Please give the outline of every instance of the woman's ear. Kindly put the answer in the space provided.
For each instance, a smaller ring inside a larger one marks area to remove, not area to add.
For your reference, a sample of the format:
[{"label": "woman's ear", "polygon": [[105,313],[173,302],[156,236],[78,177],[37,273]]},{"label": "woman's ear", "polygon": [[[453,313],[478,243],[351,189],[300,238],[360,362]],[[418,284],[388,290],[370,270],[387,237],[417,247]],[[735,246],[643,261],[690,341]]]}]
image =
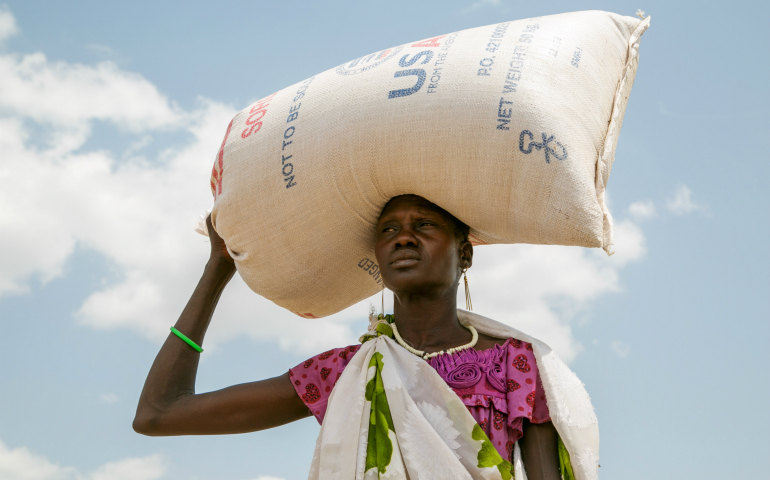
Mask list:
[{"label": "woman's ear", "polygon": [[472,266],[473,252],[473,246],[470,241],[463,241],[460,247],[460,258],[462,267],[466,269],[470,268]]}]

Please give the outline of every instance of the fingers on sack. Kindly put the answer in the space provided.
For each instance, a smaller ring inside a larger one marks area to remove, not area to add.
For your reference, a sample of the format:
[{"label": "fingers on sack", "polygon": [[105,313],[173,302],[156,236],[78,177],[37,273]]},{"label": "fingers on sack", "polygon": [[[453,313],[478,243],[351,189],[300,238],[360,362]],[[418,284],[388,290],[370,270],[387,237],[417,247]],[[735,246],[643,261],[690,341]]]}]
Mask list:
[{"label": "fingers on sack", "polygon": [[206,223],[209,235],[209,238],[215,238],[219,239],[220,238],[218,234],[215,229],[211,220],[211,214],[209,214],[206,218]]},{"label": "fingers on sack", "polygon": [[232,257],[227,249],[226,245],[224,241],[219,235],[216,231],[211,220],[211,215],[209,214],[206,219],[206,223],[209,234],[209,238],[211,243],[212,253],[222,257],[226,258],[231,261],[233,261]]}]

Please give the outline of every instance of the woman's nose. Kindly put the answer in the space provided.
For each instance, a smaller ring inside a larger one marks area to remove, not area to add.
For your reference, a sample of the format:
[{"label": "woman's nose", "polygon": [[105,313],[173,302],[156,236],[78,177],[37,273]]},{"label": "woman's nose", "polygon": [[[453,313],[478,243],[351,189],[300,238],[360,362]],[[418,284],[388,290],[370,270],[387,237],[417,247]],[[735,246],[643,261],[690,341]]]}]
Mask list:
[{"label": "woman's nose", "polygon": [[411,228],[402,228],[396,238],[395,248],[400,248],[409,246],[410,247],[417,247],[419,244],[419,242]]}]

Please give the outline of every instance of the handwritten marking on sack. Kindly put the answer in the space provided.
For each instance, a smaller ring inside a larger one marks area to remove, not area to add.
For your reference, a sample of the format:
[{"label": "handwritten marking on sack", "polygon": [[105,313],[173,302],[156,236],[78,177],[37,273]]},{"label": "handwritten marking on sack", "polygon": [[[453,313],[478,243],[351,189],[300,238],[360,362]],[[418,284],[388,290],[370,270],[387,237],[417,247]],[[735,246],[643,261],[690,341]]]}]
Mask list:
[{"label": "handwritten marking on sack", "polygon": [[398,47],[390,48],[373,53],[359,58],[340,66],[336,69],[336,73],[340,75],[350,75],[359,74],[370,70],[396,57],[399,52],[405,47],[400,46]]},{"label": "handwritten marking on sack", "polygon": [[503,94],[516,92],[521,79],[523,68],[525,63],[525,59],[528,52],[528,46],[532,41],[534,34],[539,28],[538,24],[527,25],[519,37],[518,42],[522,44],[515,47],[508,66],[502,92]]},{"label": "handwritten marking on sack", "polygon": [[[290,125],[284,130],[281,152],[281,172],[287,189],[297,185],[295,179],[293,163],[288,162],[294,155],[282,153],[293,143],[292,139],[296,132],[296,125]],[[286,123],[289,124],[298,119],[300,112],[301,104],[300,100],[304,97],[309,85],[316,77],[312,77],[302,82],[293,99],[293,102],[289,109]]]},{"label": "handwritten marking on sack", "polygon": [[[507,31],[509,23],[503,23],[496,26],[493,31],[485,48],[486,52],[495,53],[498,48],[500,48],[503,39]],[[493,56],[481,59],[479,64],[482,67],[477,70],[477,76],[490,76],[495,56]]]},{"label": "handwritten marking on sack", "polygon": [[435,62],[433,71],[429,80],[429,84],[427,90],[427,94],[436,93],[442,75],[443,65],[446,61],[448,55],[448,51],[451,47],[458,34],[454,33],[447,38],[444,42],[444,45],[440,48]]},{"label": "handwritten marking on sack", "polygon": [[370,275],[378,284],[382,284],[382,280],[380,275],[379,266],[373,261],[367,258],[363,258],[358,264],[358,266]]},{"label": "handwritten marking on sack", "polygon": [[576,49],[572,56],[571,65],[576,68],[578,68],[581,57],[582,50],[580,47],[576,47]]},{"label": "handwritten marking on sack", "polygon": [[269,101],[279,92],[276,92],[260,100],[251,107],[250,111],[245,123],[247,127],[241,134],[241,137],[245,139],[252,134],[260,130],[262,125],[262,120],[267,113],[267,108],[269,105]]},{"label": "handwritten marking on sack", "polygon": [[[566,148],[559,142],[555,142],[554,134],[550,136],[543,132],[542,135],[542,143],[535,142],[533,133],[527,130],[523,130],[520,135],[519,140],[519,150],[523,153],[527,155],[531,154],[535,150],[539,151],[544,149],[546,163],[550,163],[551,156],[559,160],[566,160],[568,156]],[[525,137],[528,137],[529,141],[525,149]],[[561,155],[558,154],[555,148],[552,147],[557,147],[561,151]]]}]

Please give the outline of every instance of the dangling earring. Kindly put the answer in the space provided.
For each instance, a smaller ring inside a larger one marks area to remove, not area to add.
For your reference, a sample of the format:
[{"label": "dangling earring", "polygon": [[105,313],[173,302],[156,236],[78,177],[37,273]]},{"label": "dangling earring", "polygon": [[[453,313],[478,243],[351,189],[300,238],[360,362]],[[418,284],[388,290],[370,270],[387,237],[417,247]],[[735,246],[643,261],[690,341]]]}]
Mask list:
[{"label": "dangling earring", "polygon": [[381,300],[382,304],[381,309],[381,316],[383,319],[385,315],[384,312],[384,292],[385,288],[384,285],[381,291]]},{"label": "dangling earring", "polygon": [[463,271],[464,278],[465,292],[466,304],[466,308],[468,311],[472,311],[472,304],[470,292],[467,277],[467,269],[466,267]]}]

